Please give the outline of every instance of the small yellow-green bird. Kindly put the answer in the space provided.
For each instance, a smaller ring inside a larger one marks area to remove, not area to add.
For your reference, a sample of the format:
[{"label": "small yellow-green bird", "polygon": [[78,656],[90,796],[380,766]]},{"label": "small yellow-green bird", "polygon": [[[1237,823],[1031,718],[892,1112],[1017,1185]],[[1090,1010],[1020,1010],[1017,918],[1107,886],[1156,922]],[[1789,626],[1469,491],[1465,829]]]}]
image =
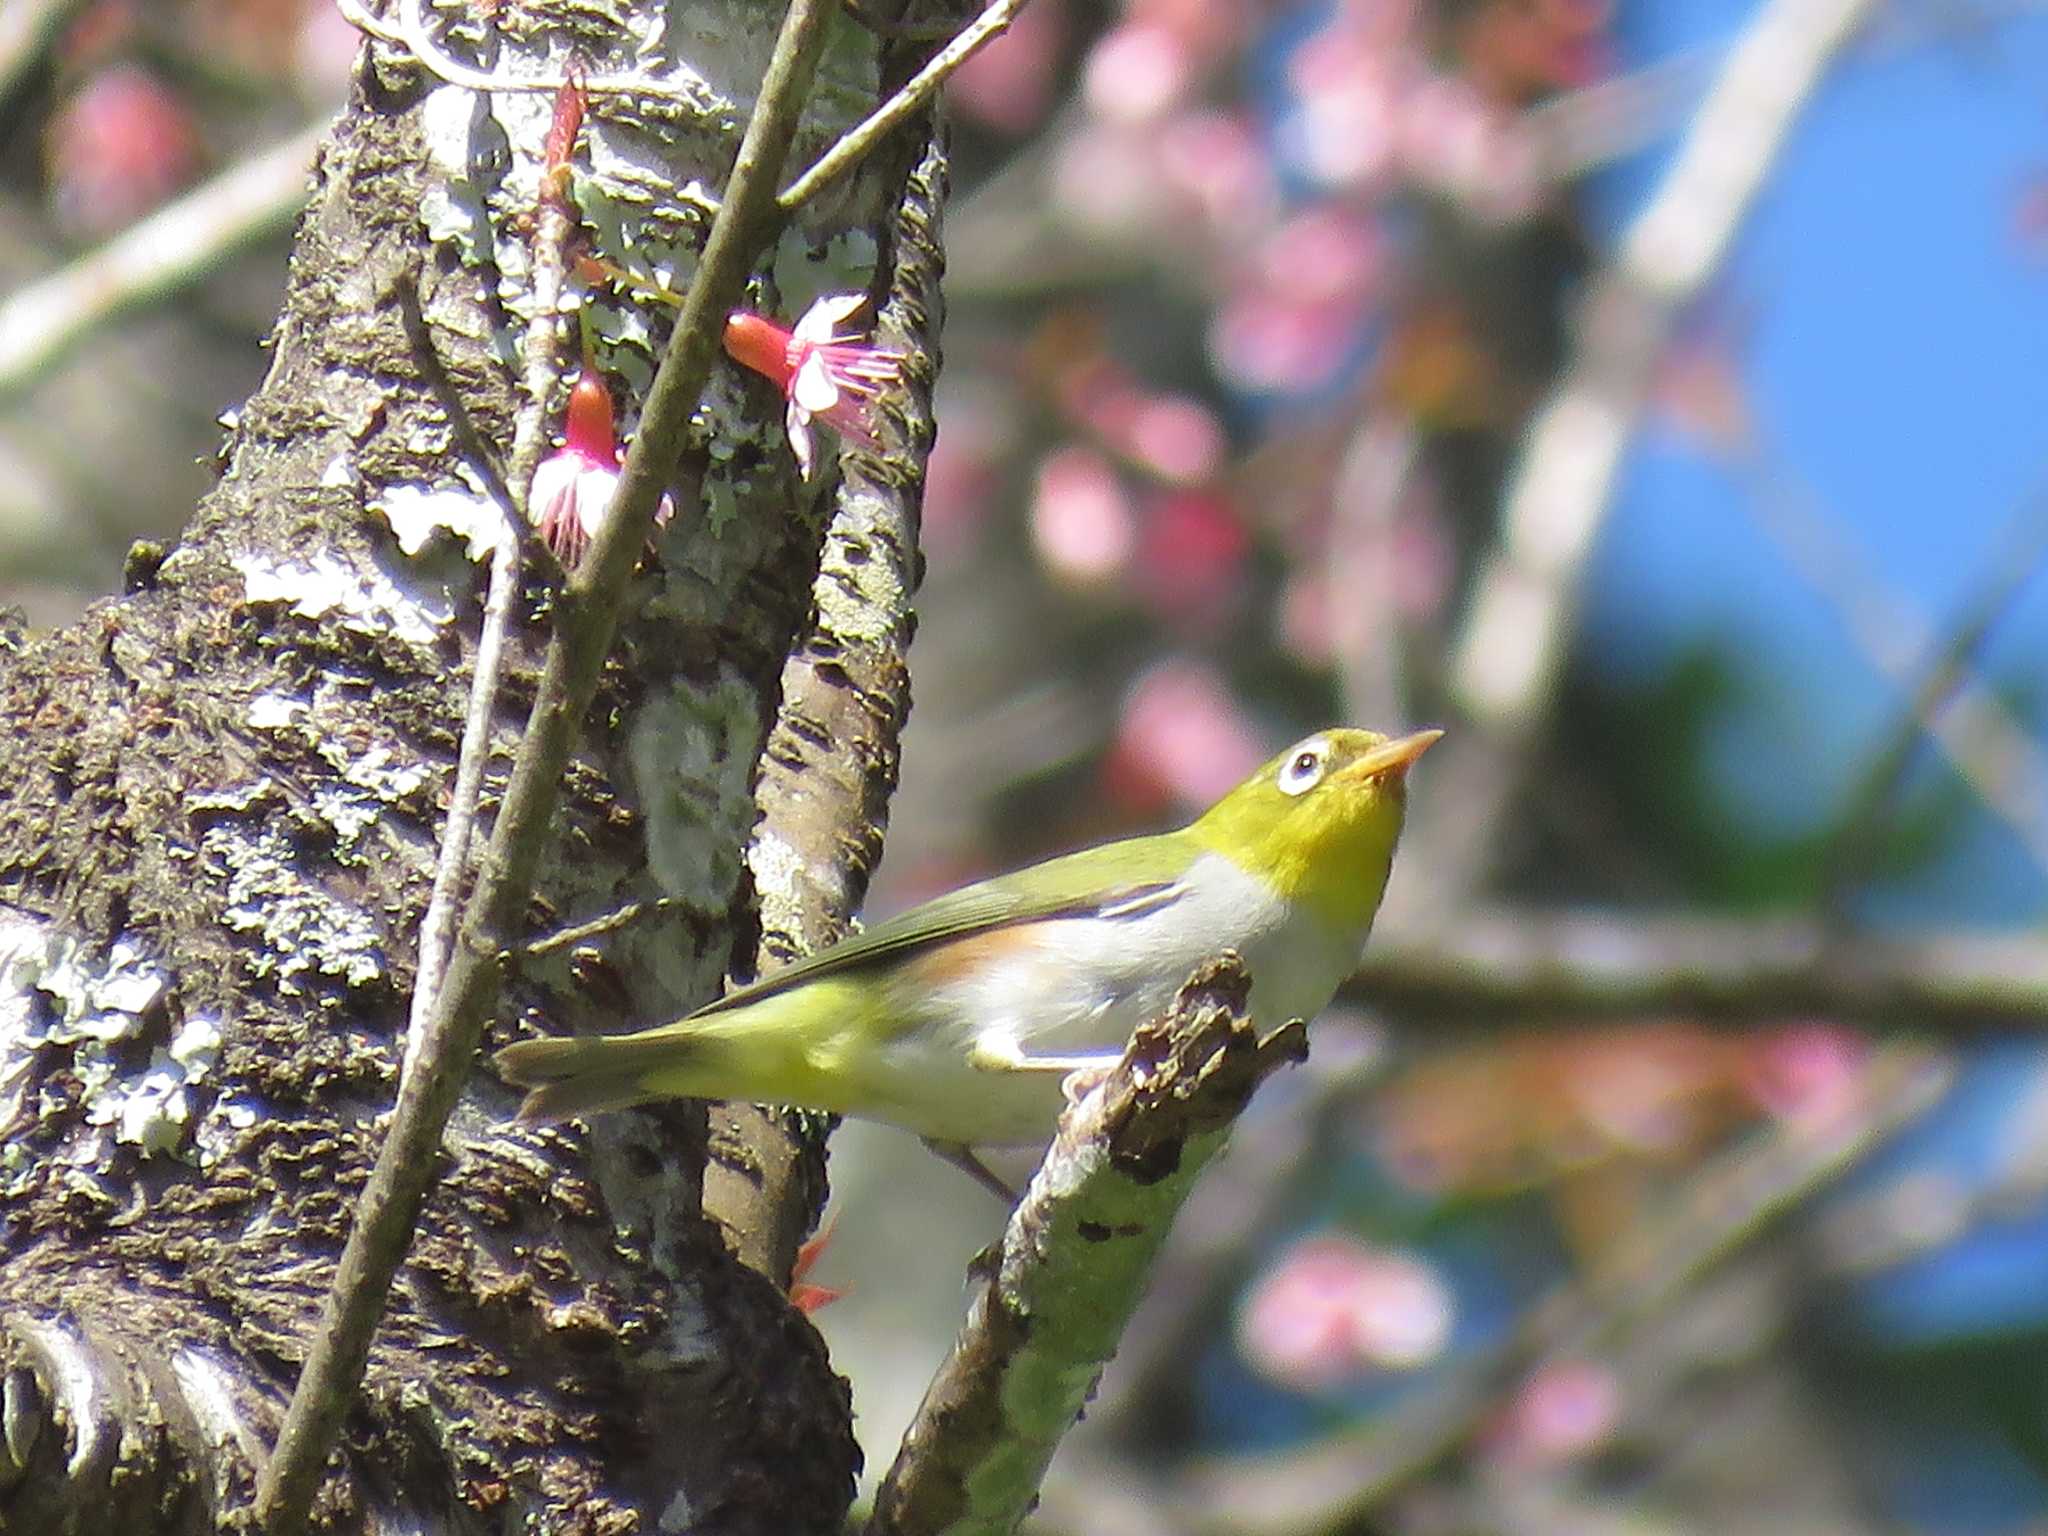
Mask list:
[{"label": "small yellow-green bird", "polygon": [[1162,1012],[1202,960],[1235,948],[1251,975],[1250,1008],[1261,1029],[1317,1014],[1356,965],[1382,897],[1404,815],[1406,771],[1442,734],[1434,729],[1394,738],[1358,729],[1328,729],[1276,756],[1186,828],[1078,851],[941,896],[738,990],[678,1021],[631,1035],[522,1041],[500,1050],[495,1061],[507,1080],[530,1089],[519,1118],[541,1122],[673,1096],[771,1102],[879,1120],[916,1132],[940,1150],[1040,1141],[1053,1130],[1068,1075],[1113,1064],[1137,1024]]}]

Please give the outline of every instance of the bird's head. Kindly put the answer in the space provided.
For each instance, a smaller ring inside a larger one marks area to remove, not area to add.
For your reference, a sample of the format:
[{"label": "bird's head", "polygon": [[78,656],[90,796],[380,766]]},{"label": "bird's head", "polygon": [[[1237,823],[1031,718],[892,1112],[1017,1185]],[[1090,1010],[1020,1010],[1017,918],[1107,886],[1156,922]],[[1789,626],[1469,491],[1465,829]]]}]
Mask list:
[{"label": "bird's head", "polygon": [[1187,830],[1192,839],[1271,883],[1287,900],[1304,903],[1340,931],[1368,927],[1384,889],[1405,812],[1405,778],[1409,767],[1444,734],[1433,728],[1394,738],[1361,729],[1331,728],[1307,737],[1282,752],[1222,798]]}]

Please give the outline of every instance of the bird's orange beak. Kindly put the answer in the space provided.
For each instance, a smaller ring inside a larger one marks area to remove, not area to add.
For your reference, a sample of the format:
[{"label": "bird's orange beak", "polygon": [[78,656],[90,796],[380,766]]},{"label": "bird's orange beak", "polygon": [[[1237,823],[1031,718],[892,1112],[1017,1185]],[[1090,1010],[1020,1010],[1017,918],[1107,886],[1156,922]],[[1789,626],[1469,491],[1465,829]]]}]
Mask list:
[{"label": "bird's orange beak", "polygon": [[1354,760],[1345,770],[1347,776],[1361,779],[1403,775],[1409,767],[1445,734],[1441,729],[1432,728],[1415,732],[1386,742]]}]

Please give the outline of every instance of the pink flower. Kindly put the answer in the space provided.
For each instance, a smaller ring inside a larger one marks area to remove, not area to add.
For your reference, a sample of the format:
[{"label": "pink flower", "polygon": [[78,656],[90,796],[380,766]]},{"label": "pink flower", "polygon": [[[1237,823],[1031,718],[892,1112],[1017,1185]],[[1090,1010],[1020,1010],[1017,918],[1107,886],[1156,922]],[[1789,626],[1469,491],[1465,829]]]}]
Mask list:
[{"label": "pink flower", "polygon": [[753,312],[737,311],[728,318],[724,338],[725,349],[737,361],[767,378],[783,391],[787,400],[786,426],[793,454],[807,479],[814,468],[810,422],[820,419],[847,440],[871,451],[879,447],[870,408],[883,391],[900,383],[903,357],[894,351],[866,343],[858,332],[841,334],[838,327],[865,304],[863,294],[839,294],[819,298],[790,331]]},{"label": "pink flower", "polygon": [[197,173],[201,156],[199,133],[190,110],[176,92],[140,67],[118,63],[94,73],[53,117],[48,134],[50,177],[59,216],[73,230],[102,235],[131,221],[166,200]]},{"label": "pink flower", "polygon": [[1415,1370],[1439,1358],[1450,1343],[1455,1323],[1455,1299],[1431,1265],[1407,1252],[1370,1247],[1342,1234],[1331,1233],[1298,1239],[1253,1286],[1240,1306],[1236,1329],[1239,1351],[1258,1373],[1289,1389],[1311,1393],[1337,1389],[1379,1370]]},{"label": "pink flower", "polygon": [[1490,1437],[1498,1455],[1515,1463],[1554,1466],[1590,1456],[1615,1436],[1624,1404],[1620,1383],[1610,1368],[1589,1362],[1567,1359],[1546,1364],[1522,1383]]},{"label": "pink flower", "polygon": [[[621,459],[616,437],[610,391],[599,374],[586,367],[572,388],[566,418],[564,446],[536,468],[529,496],[529,513],[542,538],[565,568],[574,568],[603,523],[618,484]],[[666,525],[673,513],[673,502],[665,494],[655,514],[656,523]]]}]

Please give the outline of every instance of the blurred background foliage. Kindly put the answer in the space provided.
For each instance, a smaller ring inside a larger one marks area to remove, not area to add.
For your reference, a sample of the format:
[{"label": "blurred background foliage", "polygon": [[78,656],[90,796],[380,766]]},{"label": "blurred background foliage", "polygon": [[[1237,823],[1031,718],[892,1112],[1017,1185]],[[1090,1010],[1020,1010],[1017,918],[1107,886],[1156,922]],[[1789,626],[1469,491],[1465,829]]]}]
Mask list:
[{"label": "blurred background foliage", "polygon": [[[1313,1064],[1271,1088],[1186,1215],[1146,1311],[1046,1492],[1046,1531],[2023,1531],[2048,1523],[2048,1074],[2015,1018],[2043,1021],[2044,963],[1994,1032],[1964,1004],[1919,1018],[1817,981],[1791,1011],[1766,987],[1691,1007],[1667,919],[1704,922],[1737,957],[1788,932],[1969,972],[1971,930],[2038,935],[2048,903],[2048,584],[2034,578],[2048,548],[2048,16],[2030,4],[1781,0],[1037,0],[955,82],[948,320],[906,775],[871,911],[889,911],[994,868],[1190,813],[1287,740],[1332,719],[1453,731],[1415,778],[1415,817],[1381,935],[1393,957],[1456,951],[1400,1008],[1377,1005],[1372,969],[1315,1032]],[[356,39],[327,0],[9,0],[1,5],[0,598],[53,625],[117,586],[129,541],[170,538],[211,475],[216,423],[258,380],[303,161],[222,187],[339,103]],[[846,1293],[816,1316],[854,1385],[870,1462],[882,1465],[960,1313],[962,1265],[1001,1219],[985,1195],[890,1132],[849,1125],[835,1142],[836,1234],[815,1278]],[[1561,912],[1651,1002],[1622,1009],[1488,982],[1468,932],[1536,932]],[[1576,422],[1580,461],[1622,443],[1617,475],[1580,491],[1581,540],[1509,513],[1545,471],[1535,443]],[[1712,113],[1720,82],[1828,24],[1813,88]],[[1768,172],[1754,204],[1672,196],[1688,154]],[[1668,227],[1728,227],[1689,277],[1638,236],[1662,198]],[[1539,622],[1487,627],[1481,610],[1534,569]],[[152,268],[176,237],[193,242],[187,271]]]}]

